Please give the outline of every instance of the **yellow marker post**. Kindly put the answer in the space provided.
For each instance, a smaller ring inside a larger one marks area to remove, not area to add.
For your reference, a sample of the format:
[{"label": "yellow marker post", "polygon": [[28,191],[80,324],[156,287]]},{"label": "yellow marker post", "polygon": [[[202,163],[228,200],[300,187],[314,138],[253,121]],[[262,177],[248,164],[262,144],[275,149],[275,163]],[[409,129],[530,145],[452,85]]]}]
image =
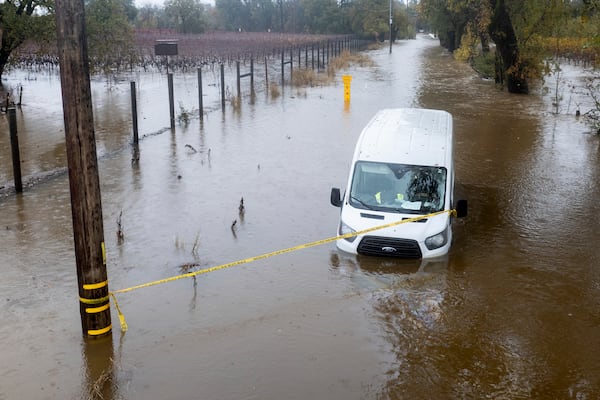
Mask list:
[{"label": "yellow marker post", "polygon": [[344,101],[349,103],[350,99],[350,89],[351,85],[352,77],[351,75],[344,75],[343,74],[342,79],[344,86]]}]

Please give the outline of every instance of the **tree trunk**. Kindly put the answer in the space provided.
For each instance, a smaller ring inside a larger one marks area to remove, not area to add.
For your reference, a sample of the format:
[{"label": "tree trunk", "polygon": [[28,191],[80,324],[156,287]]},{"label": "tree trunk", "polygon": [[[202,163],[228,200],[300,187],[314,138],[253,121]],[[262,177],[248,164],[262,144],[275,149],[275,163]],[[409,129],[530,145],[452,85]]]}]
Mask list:
[{"label": "tree trunk", "polygon": [[8,55],[5,55],[0,49],[0,86],[2,86],[2,78],[5,67],[6,64],[8,59]]},{"label": "tree trunk", "polygon": [[[28,30],[24,28],[30,24],[29,18],[33,13],[37,5],[33,0],[25,0],[18,2],[3,2],[4,9],[0,13],[0,86],[2,83],[2,76],[11,53],[27,39]],[[6,22],[10,19],[10,23]]]},{"label": "tree trunk", "polygon": [[12,51],[16,46],[15,45],[14,40],[7,39],[7,35],[11,33],[4,31],[0,31],[1,38],[0,43],[1,43],[0,48],[0,85],[1,85],[3,73],[5,69],[5,67],[8,62],[8,60]]},{"label": "tree trunk", "polygon": [[492,16],[489,28],[490,36],[495,43],[497,51],[500,55],[502,63],[496,64],[496,68],[502,66],[502,71],[496,71],[496,75],[500,75],[504,76],[508,91],[512,93],[528,94],[528,83],[524,71],[524,64],[521,62],[518,43],[514,28],[504,0],[490,0],[490,4],[492,8]]},{"label": "tree trunk", "polygon": [[479,37],[481,42],[482,52],[482,53],[486,55],[490,52],[489,36],[487,32],[479,32]]}]

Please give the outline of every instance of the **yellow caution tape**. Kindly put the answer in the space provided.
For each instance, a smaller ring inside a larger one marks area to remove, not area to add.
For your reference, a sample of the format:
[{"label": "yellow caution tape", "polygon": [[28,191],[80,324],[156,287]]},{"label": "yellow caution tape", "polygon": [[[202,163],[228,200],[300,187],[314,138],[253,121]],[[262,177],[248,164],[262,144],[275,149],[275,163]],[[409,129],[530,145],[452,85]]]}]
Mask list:
[{"label": "yellow caution tape", "polygon": [[126,324],[125,318],[119,306],[116,298],[113,293],[110,293],[110,296],[113,298],[115,306],[117,310],[120,322],[121,330],[122,332],[126,332],[128,329],[127,322]]},{"label": "yellow caution tape", "polygon": [[121,321],[121,327],[124,332],[128,329],[124,317],[119,308],[114,295],[118,293],[127,293],[139,289],[157,285],[216,271],[239,265],[248,263],[299,250],[309,248],[347,238],[360,235],[406,223],[414,222],[447,213],[453,216],[456,216],[456,210],[446,210],[406,219],[362,230],[311,242],[291,247],[232,262],[196,271],[154,281],[114,291],[109,293],[113,298]]}]

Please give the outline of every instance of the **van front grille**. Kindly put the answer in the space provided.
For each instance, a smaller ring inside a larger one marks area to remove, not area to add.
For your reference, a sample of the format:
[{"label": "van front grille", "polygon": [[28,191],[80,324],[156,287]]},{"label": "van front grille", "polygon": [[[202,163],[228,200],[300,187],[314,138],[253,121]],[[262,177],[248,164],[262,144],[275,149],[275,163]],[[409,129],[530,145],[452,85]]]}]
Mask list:
[{"label": "van front grille", "polygon": [[357,249],[357,253],[364,255],[394,257],[410,259],[418,259],[422,257],[422,253],[416,240],[403,239],[375,236],[365,236],[361,241]]}]

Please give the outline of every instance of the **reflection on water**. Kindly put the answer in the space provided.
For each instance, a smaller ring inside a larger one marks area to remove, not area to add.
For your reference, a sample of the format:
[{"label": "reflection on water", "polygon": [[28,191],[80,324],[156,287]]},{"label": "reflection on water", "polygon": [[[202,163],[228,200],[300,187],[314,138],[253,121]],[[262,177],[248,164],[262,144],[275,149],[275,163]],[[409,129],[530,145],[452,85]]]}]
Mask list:
[{"label": "reflection on water", "polygon": [[[67,176],[59,173],[18,195],[0,197],[1,299],[0,351],[5,367],[0,373],[0,398],[77,398],[89,395],[97,385],[104,398],[223,398],[297,399],[502,398],[600,398],[600,363],[595,344],[600,334],[600,249],[593,242],[600,232],[600,179],[599,140],[569,114],[556,115],[542,88],[531,96],[513,96],[478,78],[467,66],[455,62],[436,42],[424,37],[395,45],[392,56],[384,49],[369,52],[377,67],[352,69],[352,99],[344,104],[342,83],[300,90],[285,88],[277,99],[258,89],[255,97],[244,97],[239,110],[212,111],[170,131],[166,106],[166,78],[155,75],[138,75],[141,138],[138,148],[129,147],[128,83],[95,82],[103,211],[111,291],[179,274],[185,264],[204,268],[335,235],[339,212],[328,201],[331,187],[343,187],[357,136],[366,123],[379,108],[415,106],[445,109],[455,116],[457,197],[469,199],[469,217],[455,221],[453,246],[448,258],[430,263],[350,256],[325,245],[118,296],[130,329],[115,348],[112,343],[86,342],[81,339]],[[64,167],[61,114],[41,92],[26,102],[46,112],[25,110],[19,115],[25,175]],[[174,77],[184,109],[194,109],[197,99],[192,76]],[[10,181],[10,160],[2,134],[0,182]],[[117,237],[117,219],[122,225],[124,240]],[[52,82],[37,82],[53,94]],[[241,197],[246,208],[242,219],[238,211]]]},{"label": "reflection on water", "polygon": [[108,336],[100,339],[83,339],[83,357],[85,361],[86,370],[84,376],[86,381],[83,386],[87,389],[81,398],[94,399],[114,399],[119,397],[114,395],[119,390],[116,386],[115,369],[115,362],[112,337]]}]

